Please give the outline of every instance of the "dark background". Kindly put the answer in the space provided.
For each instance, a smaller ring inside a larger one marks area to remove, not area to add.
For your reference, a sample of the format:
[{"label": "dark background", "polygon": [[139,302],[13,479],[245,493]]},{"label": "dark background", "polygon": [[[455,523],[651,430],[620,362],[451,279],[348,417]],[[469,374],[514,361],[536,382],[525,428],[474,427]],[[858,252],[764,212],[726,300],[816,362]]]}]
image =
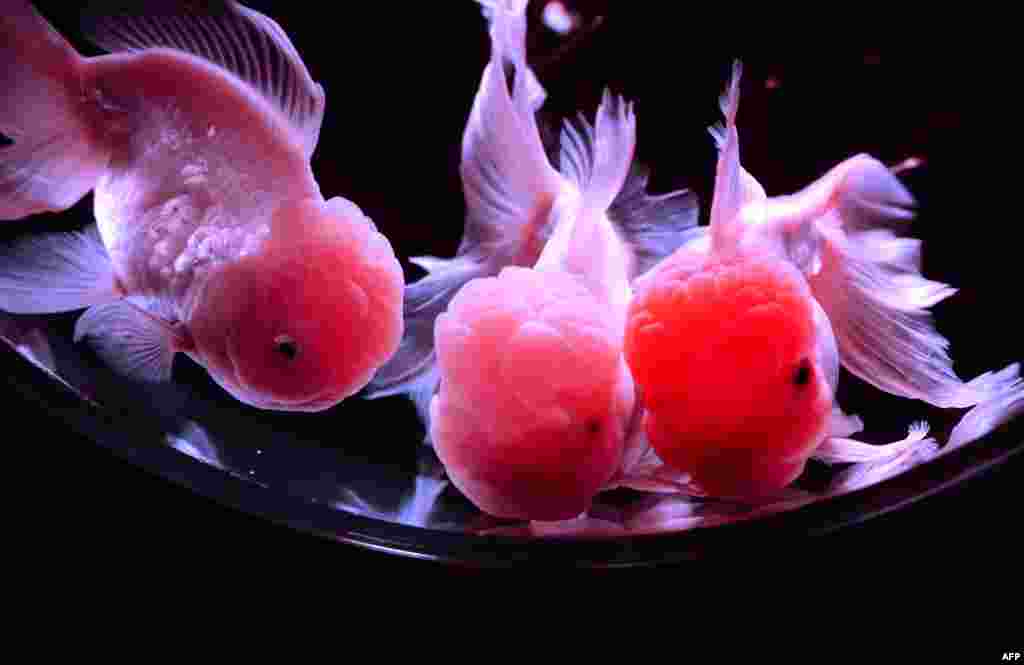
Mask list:
[{"label": "dark background", "polygon": [[[965,27],[947,21],[925,33],[900,26],[849,23],[852,42],[821,30],[821,17],[806,17],[812,28],[761,23],[736,9],[707,15],[667,13],[654,3],[579,2],[585,25],[604,15],[599,26],[570,42],[536,27],[529,55],[550,95],[544,112],[555,119],[581,110],[592,113],[606,84],[636,102],[639,130],[638,158],[652,168],[655,192],[690,186],[702,197],[705,224],[715,155],[705,127],[718,119],[717,98],[733,56],[742,56],[746,65],[740,121],[743,162],[772,195],[797,190],[855,152],[867,152],[890,164],[915,155],[926,162],[905,179],[923,207],[912,234],[925,239],[925,275],[960,287],[960,293],[935,308],[939,329],[951,339],[957,372],[966,379],[1020,359],[1018,249],[1017,172],[1001,167],[1015,112],[1007,111],[996,59],[951,39]],[[313,166],[324,195],[350,197],[374,220],[402,257],[419,254],[451,255],[460,239],[463,204],[457,172],[461,134],[489,49],[483,21],[475,2],[447,3],[337,3],[328,15],[311,3],[249,2],[280,22],[327,93],[327,112]],[[342,570],[348,566],[411,578],[465,576],[471,573],[368,553],[296,533],[229,510],[127,464],[87,441],[48,407],[11,380],[0,382],[7,448],[28,459],[11,463],[21,485],[13,510],[27,519],[25,552],[71,551],[74,567],[115,573],[128,562],[153,562],[186,571],[231,569],[242,562],[290,570],[293,562]],[[777,543],[760,555],[885,567],[891,561],[972,557],[982,570],[1013,555],[1008,538],[1019,530],[1024,469],[1019,456],[1001,468],[907,509],[822,538]],[[379,443],[420,437],[413,411],[403,402],[346,403],[321,424],[325,431],[366,428]],[[844,378],[840,398],[844,404],[871,404],[868,438],[901,437],[907,422],[925,413],[922,406],[893,399]],[[95,54],[76,34],[77,9],[51,1],[36,4],[80,49]],[[17,223],[58,225],[69,218],[85,222],[91,213],[91,195],[63,217]],[[2,376],[19,360],[5,351],[0,357]],[[531,4],[534,27],[543,2]]]}]

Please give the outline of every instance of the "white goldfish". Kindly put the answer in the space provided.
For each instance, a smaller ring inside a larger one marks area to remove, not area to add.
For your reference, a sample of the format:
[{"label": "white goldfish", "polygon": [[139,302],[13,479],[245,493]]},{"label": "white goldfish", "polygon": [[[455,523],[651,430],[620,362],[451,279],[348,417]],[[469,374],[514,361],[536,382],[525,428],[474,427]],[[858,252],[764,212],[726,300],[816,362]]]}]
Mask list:
[{"label": "white goldfish", "polygon": [[490,23],[491,53],[464,133],[461,171],[468,211],[463,241],[456,257],[448,261],[426,256],[414,260],[430,274],[406,289],[406,335],[398,352],[371,384],[377,395],[411,392],[428,424],[434,447],[454,485],[484,511],[498,517],[555,520],[578,516],[618,470],[635,411],[634,385],[622,357],[622,336],[633,276],[670,253],[698,223],[696,199],[687,191],[651,198],[645,193],[646,177],[631,170],[635,143],[635,117],[629,104],[606,93],[592,127],[584,119],[562,131],[560,169],[552,166],[542,144],[535,115],[546,95],[526,61],[526,0],[482,1]]},{"label": "white goldfish", "polygon": [[0,8],[0,128],[14,143],[0,149],[0,220],[20,219],[39,212],[65,210],[93,190],[97,230],[32,236],[0,251],[0,309],[17,313],[50,313],[88,308],[76,326],[76,338],[87,338],[114,369],[145,382],[169,380],[175,353],[187,353],[237,399],[264,409],[321,411],[359,390],[396,350],[402,333],[402,271],[389,243],[356,205],[340,197],[324,200],[310,168],[324,113],[325,97],[282,28],[270,18],[230,1],[202,3],[147,2],[139,15],[103,16],[89,25],[89,37],[111,54],[92,58],[81,57],[25,0],[2,0]]},{"label": "white goldfish", "polygon": [[799,193],[771,198],[740,164],[736,125],[741,67],[737,64],[722,103],[726,126],[713,129],[719,152],[709,234],[684,246],[637,282],[626,329],[625,356],[645,401],[644,427],[657,461],[621,484],[640,486],[648,479],[675,475],[689,492],[723,496],[771,495],[796,479],[811,456],[829,463],[857,462],[851,473],[839,476],[829,491],[863,485],[935,447],[924,424],[915,424],[905,441],[875,447],[846,438],[863,427],[859,418],[843,415],[834,401],[840,363],[859,378],[887,392],[945,408],[978,407],[967,415],[949,445],[975,438],[1019,411],[1024,398],[1018,363],[965,383],[954,373],[946,339],[934,329],[928,308],[954,293],[954,289],[921,276],[920,241],[897,236],[893,231],[913,217],[914,199],[890,170],[867,154],[844,161]]}]

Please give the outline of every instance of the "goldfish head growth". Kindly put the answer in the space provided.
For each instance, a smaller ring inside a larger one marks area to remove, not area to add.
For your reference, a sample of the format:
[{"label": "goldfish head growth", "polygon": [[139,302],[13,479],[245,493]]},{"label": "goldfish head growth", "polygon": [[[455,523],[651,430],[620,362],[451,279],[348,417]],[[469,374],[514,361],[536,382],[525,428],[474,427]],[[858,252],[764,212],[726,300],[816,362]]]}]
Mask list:
[{"label": "goldfish head growth", "polygon": [[621,330],[615,326],[606,308],[575,278],[568,274],[507,267],[498,277],[473,280],[458,293],[434,326],[441,379],[440,390],[431,405],[431,429],[435,448],[454,484],[483,511],[501,517],[537,520],[557,520],[575,517],[589,508],[593,496],[609,481],[621,462],[626,423],[633,408],[633,385],[621,356]]},{"label": "goldfish head growth", "polygon": [[723,496],[752,496],[780,489],[798,477],[811,453],[823,441],[832,407],[832,393],[821,347],[832,340],[816,328],[814,302],[805,281],[789,264],[758,257],[740,256],[722,259],[679,252],[639,283],[628,313],[624,353],[646,407],[644,426],[652,446],[666,463],[693,476],[693,483],[709,494]]},{"label": "goldfish head growth", "polygon": [[282,206],[274,216],[269,237],[253,252],[221,267],[203,286],[188,321],[195,348],[193,353],[223,387],[243,402],[262,408],[295,411],[321,411],[362,389],[382,364],[396,351],[402,334],[403,273],[389,243],[356,207],[338,198],[326,203],[307,200]]}]

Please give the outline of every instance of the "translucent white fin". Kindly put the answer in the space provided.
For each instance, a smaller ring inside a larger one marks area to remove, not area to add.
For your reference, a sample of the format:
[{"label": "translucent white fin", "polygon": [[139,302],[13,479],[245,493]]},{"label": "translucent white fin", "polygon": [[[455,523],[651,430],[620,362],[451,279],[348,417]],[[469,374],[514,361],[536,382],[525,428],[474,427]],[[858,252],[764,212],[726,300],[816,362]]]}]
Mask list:
[{"label": "translucent white fin", "polygon": [[984,390],[992,395],[970,410],[953,429],[942,453],[957,449],[987,435],[1004,424],[1024,414],[1024,381],[1020,377],[1020,365],[1016,363],[995,374],[986,374],[970,383],[983,381],[987,384]]},{"label": "translucent white fin", "polygon": [[478,0],[488,21],[493,52],[500,54],[502,61],[510,63],[517,67],[516,75],[524,77],[525,99],[532,108],[536,109],[540,107],[547,94],[537,79],[534,72],[527,66],[526,53],[527,21],[526,10],[529,0]]},{"label": "translucent white fin", "polygon": [[[634,275],[645,272],[685,243],[703,232],[699,229],[699,205],[696,195],[687,189],[652,197],[647,192],[648,172],[631,158],[635,150],[635,131],[636,119],[631,105],[606,91],[597,115],[604,127],[599,143],[596,127],[590,124],[583,114],[564,124],[561,134],[559,161],[560,172],[584,192],[584,204],[590,212],[606,212],[618,235],[629,247],[635,260]],[[599,180],[593,179],[597,172]]]},{"label": "translucent white fin", "polygon": [[157,0],[143,3],[89,19],[85,26],[86,33],[97,45],[112,52],[137,51],[158,47],[176,49],[204,59],[232,73],[248,84],[286,118],[309,157],[315,151],[325,108],[325,94],[322,87],[313,81],[299,54],[280,25],[268,17],[230,0],[209,0],[203,3]]},{"label": "translucent white fin", "polygon": [[77,202],[93,188],[105,168],[110,155],[99,143],[94,106],[84,99],[81,81],[84,62],[64,39],[24,0],[5,0],[0,7],[0,132],[12,140],[13,144],[0,146],[0,220],[18,219],[41,212],[65,210]]},{"label": "translucent white fin", "polygon": [[[871,446],[885,452],[877,455],[876,459],[871,459],[870,451],[861,450],[867,459],[841,472],[834,477],[828,488],[827,494],[831,496],[849,492],[881,482],[934,457],[939,447],[933,438],[927,438],[928,428],[926,423],[919,422],[912,425],[905,440],[883,446]],[[847,446],[845,452],[856,457],[854,448]]]},{"label": "translucent white fin", "polygon": [[606,91],[597,111],[593,130],[584,123],[574,139],[571,124],[564,130],[561,162],[567,166],[570,179],[581,196],[562,197],[556,203],[551,215],[556,228],[537,265],[538,269],[564,270],[579,276],[593,293],[624,315],[631,293],[629,287],[634,261],[631,250],[615,232],[607,215],[608,210],[625,184],[635,152],[636,119],[630,104]]},{"label": "translucent white fin", "polygon": [[844,413],[837,407],[833,408],[829,430],[829,437],[846,438],[863,430],[864,426],[862,419],[855,415],[849,415]]},{"label": "translucent white fin", "polygon": [[836,437],[827,438],[815,451],[813,458],[826,464],[855,463],[879,463],[891,460],[900,455],[905,453],[909,448],[918,444],[925,438],[929,430],[928,424],[922,421],[913,424],[910,428],[910,433],[907,438],[897,442],[885,445],[873,445],[846,438]]},{"label": "translucent white fin", "polygon": [[14,313],[35,314],[71,311],[115,300],[120,297],[113,266],[94,225],[82,232],[29,234],[10,244],[0,245],[0,310]]},{"label": "translucent white fin", "polygon": [[174,354],[174,338],[167,325],[141,311],[137,306],[123,300],[90,308],[76,323],[74,337],[76,342],[86,340],[95,351],[112,370],[124,376],[142,382],[156,383],[170,381]]},{"label": "translucent white fin", "polygon": [[861,154],[842,162],[798,194],[770,198],[744,209],[744,219],[752,223],[752,233],[775,245],[806,274],[815,298],[827,314],[835,336],[841,363],[855,376],[885,391],[945,408],[967,408],[992,397],[1004,387],[999,381],[977,380],[966,384],[953,372],[948,340],[935,329],[929,308],[956,293],[953,287],[925,278],[921,273],[921,241],[897,234],[914,215],[915,200],[889,168],[874,158]]},{"label": "translucent white fin", "polygon": [[924,401],[943,408],[963,408],[984,400],[992,393],[985,381],[966,386],[955,373],[948,352],[949,341],[935,329],[929,308],[956,292],[949,286],[926,279],[920,273],[920,241],[898,237],[887,229],[854,230],[841,226],[833,213],[815,223],[820,239],[820,270],[809,278],[814,295],[825,310],[832,324],[843,366],[863,380],[887,392]]},{"label": "translucent white fin", "polygon": [[636,275],[645,273],[680,247],[705,233],[708,229],[699,227],[699,203],[696,194],[689,190],[680,190],[660,195],[650,196],[646,190],[648,179],[647,173],[635,163],[618,196],[608,210],[608,216],[619,235],[631,247],[636,263],[633,270]]},{"label": "translucent white fin", "polygon": [[493,275],[501,270],[484,261],[478,261],[469,256],[447,260],[431,257],[418,257],[413,261],[430,267],[428,276],[405,287],[403,306],[405,326],[399,348],[389,361],[380,368],[368,386],[364,396],[371,399],[398,394],[408,394],[413,400],[423,422],[429,424],[429,404],[440,380],[434,349],[434,323],[437,317],[446,310],[449,302],[466,283],[474,278]]},{"label": "translucent white fin", "polygon": [[[552,167],[545,153],[535,115],[544,98],[543,91],[525,60],[525,2],[517,0],[510,2],[483,2],[489,19],[492,44],[490,61],[485,68],[463,137],[461,171],[467,208],[466,226],[460,254],[507,257],[518,257],[533,246],[537,254],[548,229],[548,212],[554,200],[562,192],[564,181]],[[506,75],[506,65],[514,78],[511,95]]]},{"label": "translucent white fin", "polygon": [[584,196],[584,209],[591,213],[603,213],[609,208],[622,189],[629,173],[635,151],[636,137],[636,117],[631,103],[605,89],[592,128],[581,116],[578,130],[567,122],[563,130],[560,162],[562,172],[575,183]]}]

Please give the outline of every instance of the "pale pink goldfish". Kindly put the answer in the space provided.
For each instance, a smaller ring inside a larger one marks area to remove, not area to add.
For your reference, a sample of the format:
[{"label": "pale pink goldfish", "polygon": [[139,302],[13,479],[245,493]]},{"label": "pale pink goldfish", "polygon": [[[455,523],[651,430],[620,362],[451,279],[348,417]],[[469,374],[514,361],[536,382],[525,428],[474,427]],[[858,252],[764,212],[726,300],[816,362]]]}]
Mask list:
[{"label": "pale pink goldfish", "polygon": [[[887,446],[871,446],[845,438],[863,426],[858,418],[843,415],[834,401],[840,363],[856,376],[885,391],[945,408],[979,407],[967,417],[951,444],[976,436],[1020,409],[1024,391],[1016,364],[965,383],[953,372],[946,341],[934,328],[927,309],[955,291],[920,275],[920,242],[892,233],[913,216],[915,201],[891,171],[870,156],[859,155],[843,162],[798,194],[771,198],[740,164],[736,117],[739,99],[740,68],[738,64],[722,102],[726,125],[714,130],[719,153],[709,235],[686,244],[637,282],[626,329],[625,356],[645,402],[644,428],[657,457],[689,492],[729,496],[769,495],[797,478],[812,455],[827,462],[878,462],[881,473],[917,448],[934,446],[924,425],[915,424],[906,440]],[[867,464],[849,482],[862,482],[872,468]],[[643,485],[643,472],[636,477],[621,484]],[[663,471],[648,464],[646,471],[656,479]]]},{"label": "pale pink goldfish", "polygon": [[457,256],[449,261],[428,257],[415,260],[431,274],[406,289],[407,332],[399,352],[374,380],[375,395],[411,392],[428,424],[434,447],[454,485],[484,511],[498,517],[555,520],[578,516],[620,468],[624,444],[636,413],[633,383],[622,356],[622,335],[633,275],[669,254],[697,224],[696,199],[686,191],[653,198],[645,193],[646,177],[631,171],[635,140],[635,118],[630,106],[607,93],[593,124],[567,125],[562,133],[560,168],[552,167],[542,144],[535,115],[546,94],[525,60],[526,0],[483,1],[490,23],[491,51],[464,135],[461,171],[468,210],[464,239]]},{"label": "pale pink goldfish", "polygon": [[321,411],[359,390],[396,350],[402,334],[402,271],[389,243],[356,205],[340,197],[324,200],[309,166],[325,110],[325,90],[313,81],[290,39],[276,22],[234,2],[144,3],[138,15],[102,17],[91,24],[89,37],[112,54],[84,59],[24,0],[2,0],[0,10],[0,130],[14,141],[0,150],[0,219],[19,219],[39,212],[64,210],[94,190],[97,231],[36,235],[0,251],[0,309],[20,313],[48,313],[89,308],[77,324],[76,337],[89,339],[113,369],[145,381],[169,380],[174,354],[187,353],[237,399],[264,409]]}]

